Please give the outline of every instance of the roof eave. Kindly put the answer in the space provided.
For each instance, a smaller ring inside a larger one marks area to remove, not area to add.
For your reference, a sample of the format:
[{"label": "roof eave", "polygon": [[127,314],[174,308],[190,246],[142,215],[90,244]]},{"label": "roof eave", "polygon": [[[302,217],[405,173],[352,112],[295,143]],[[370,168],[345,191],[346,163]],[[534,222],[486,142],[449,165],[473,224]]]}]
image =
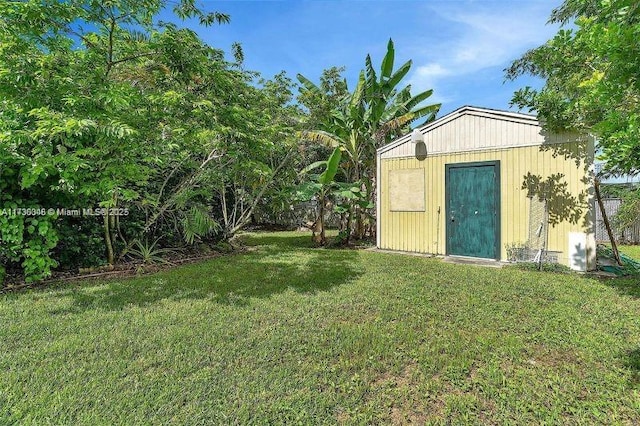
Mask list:
[{"label": "roof eave", "polygon": [[[418,128],[423,134],[448,122],[463,115],[473,113],[493,116],[493,118],[519,122],[526,124],[534,125],[539,124],[538,118],[534,115],[494,109],[484,108],[465,105],[434,121]],[[402,136],[388,144],[377,149],[377,156],[385,152],[403,144],[410,140],[410,134]]]}]

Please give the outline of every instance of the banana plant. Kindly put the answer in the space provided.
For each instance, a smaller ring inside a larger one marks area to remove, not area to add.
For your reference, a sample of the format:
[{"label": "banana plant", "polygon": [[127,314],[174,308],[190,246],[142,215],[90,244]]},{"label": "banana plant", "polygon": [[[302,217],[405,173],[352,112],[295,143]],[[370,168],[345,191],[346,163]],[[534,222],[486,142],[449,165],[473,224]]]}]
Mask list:
[{"label": "banana plant", "polygon": [[[392,139],[409,130],[409,125],[416,120],[423,119],[428,122],[434,119],[441,105],[437,104],[422,105],[432,94],[434,90],[426,90],[412,97],[410,84],[399,88],[401,82],[409,72],[412,64],[410,59],[394,71],[395,53],[393,41],[389,40],[386,53],[381,64],[379,74],[375,70],[370,55],[365,58],[365,69],[361,71],[356,88],[347,95],[325,120],[319,129],[302,133],[303,139],[335,148],[341,148],[347,158],[343,166],[347,182],[353,184],[360,183],[361,191],[366,192],[370,202],[366,204],[372,206],[376,191],[375,184],[376,180],[375,157],[376,149]],[[313,93],[315,97],[323,97],[323,92],[319,87],[302,75],[298,74],[302,92],[308,91]],[[364,236],[364,217],[368,212],[355,204],[357,225],[355,234],[358,239]],[[371,226],[372,232],[375,227]]]},{"label": "banana plant", "polygon": [[308,174],[313,170],[319,168],[323,168],[322,173],[315,175],[309,175],[312,179],[296,187],[296,198],[300,200],[309,201],[315,199],[317,200],[317,217],[314,228],[314,236],[317,229],[319,233],[319,238],[317,242],[321,245],[326,245],[325,223],[326,205],[330,195],[337,185],[335,178],[338,172],[342,156],[342,152],[340,148],[335,148],[327,160],[319,161],[313,163],[301,171],[301,174]]}]

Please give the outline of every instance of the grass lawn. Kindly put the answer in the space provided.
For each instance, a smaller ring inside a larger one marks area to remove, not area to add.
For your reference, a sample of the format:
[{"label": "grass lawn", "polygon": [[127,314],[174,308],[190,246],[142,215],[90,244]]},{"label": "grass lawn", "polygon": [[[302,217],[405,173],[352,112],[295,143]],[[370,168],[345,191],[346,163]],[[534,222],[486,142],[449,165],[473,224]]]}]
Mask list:
[{"label": "grass lawn", "polygon": [[633,280],[600,281],[578,276],[446,264],[434,259],[354,250],[309,249],[307,234],[278,233],[247,235],[246,242],[256,247],[250,253],[217,259],[135,279],[87,282],[0,296],[0,424],[267,424],[298,423],[302,424],[511,423],[583,424],[604,423],[640,423],[640,285]]},{"label": "grass lawn", "polygon": [[630,257],[639,261],[640,261],[640,245],[622,245],[618,247],[620,251],[621,252]]}]

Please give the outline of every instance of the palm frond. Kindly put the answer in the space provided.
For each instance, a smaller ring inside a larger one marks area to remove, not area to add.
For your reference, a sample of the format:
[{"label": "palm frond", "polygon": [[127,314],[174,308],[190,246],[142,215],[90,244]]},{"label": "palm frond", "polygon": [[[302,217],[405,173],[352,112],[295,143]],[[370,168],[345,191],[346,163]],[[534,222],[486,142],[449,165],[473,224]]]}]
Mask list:
[{"label": "palm frond", "polygon": [[392,88],[399,84],[400,81],[406,76],[410,69],[412,64],[411,59],[402,65],[385,83],[385,87]]},{"label": "palm frond", "polygon": [[407,108],[410,110],[412,109],[425,100],[430,97],[433,93],[433,89],[431,89],[420,93],[414,96],[407,104]]},{"label": "palm frond", "polygon": [[421,107],[410,112],[414,115],[413,120],[415,120],[427,116],[435,116],[439,111],[442,104],[438,103],[439,104],[434,104]]},{"label": "palm frond", "polygon": [[187,212],[184,215],[181,222],[182,226],[184,240],[189,244],[193,244],[196,238],[205,236],[219,230],[220,226],[209,214],[208,210],[205,206],[199,205],[195,205]]},{"label": "palm frond", "polygon": [[298,80],[302,85],[301,91],[307,91],[311,92],[315,95],[322,97],[324,97],[324,94],[322,90],[310,80],[301,74],[297,73],[297,78]]},{"label": "palm frond", "polygon": [[345,141],[336,135],[325,131],[319,130],[313,131],[306,131],[300,132],[300,137],[310,142],[319,143],[325,146],[334,148],[341,146],[346,146],[347,144]]}]

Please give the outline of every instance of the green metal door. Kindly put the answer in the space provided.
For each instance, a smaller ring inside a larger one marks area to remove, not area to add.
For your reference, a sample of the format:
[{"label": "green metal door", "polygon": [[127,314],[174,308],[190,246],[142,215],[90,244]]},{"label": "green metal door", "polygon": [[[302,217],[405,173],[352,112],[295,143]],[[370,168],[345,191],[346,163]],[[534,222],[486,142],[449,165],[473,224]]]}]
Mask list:
[{"label": "green metal door", "polygon": [[499,233],[500,223],[499,161],[476,163],[463,163],[446,165],[446,224],[446,246],[448,255],[454,255],[496,259],[500,258],[500,237]]}]

